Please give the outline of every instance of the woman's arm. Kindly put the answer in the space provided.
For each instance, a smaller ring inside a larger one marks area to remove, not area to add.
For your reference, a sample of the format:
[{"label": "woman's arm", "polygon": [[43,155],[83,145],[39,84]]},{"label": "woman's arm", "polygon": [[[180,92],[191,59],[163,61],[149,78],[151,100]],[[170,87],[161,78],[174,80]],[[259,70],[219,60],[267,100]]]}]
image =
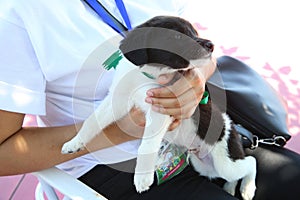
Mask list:
[{"label": "woman's arm", "polygon": [[[73,125],[58,127],[47,127],[43,128],[35,127],[22,127],[24,118],[24,114],[9,112],[0,110],[0,176],[5,175],[10,175],[30,172],[48,168],[60,163],[67,161],[95,150],[103,149],[111,146],[142,137],[143,128],[138,129],[134,123],[140,126],[144,126],[144,118],[142,113],[136,109],[133,109],[128,116],[122,119],[119,123],[113,124],[108,127],[101,133],[89,144],[87,149],[74,154],[61,154],[61,148],[64,143],[76,135],[81,125]],[[215,59],[210,64],[202,67],[197,70],[190,71],[182,78],[170,86],[166,87],[151,89],[148,93],[150,94],[146,101],[155,105],[154,109],[162,113],[173,115],[177,120],[170,126],[170,131],[180,124],[180,119],[190,117],[193,113],[199,102],[203,94],[206,80],[211,76],[215,69]],[[159,81],[162,85],[170,81],[171,77],[167,77]]]},{"label": "woman's arm", "polygon": [[[7,175],[12,175],[31,172],[51,167],[55,165],[69,160],[85,154],[90,151],[97,150],[113,146],[114,145],[141,137],[144,128],[134,132],[129,129],[127,131],[131,132],[130,135],[123,132],[115,123],[108,127],[93,140],[88,146],[89,151],[86,149],[74,154],[62,154],[61,149],[62,145],[76,135],[81,125],[73,125],[58,127],[22,127],[24,116],[24,114],[9,112],[0,110],[0,161],[1,165],[0,170],[0,176]],[[142,113],[133,110],[130,115],[135,115],[121,120],[123,120],[122,124],[128,124],[128,119],[141,119]]]}]

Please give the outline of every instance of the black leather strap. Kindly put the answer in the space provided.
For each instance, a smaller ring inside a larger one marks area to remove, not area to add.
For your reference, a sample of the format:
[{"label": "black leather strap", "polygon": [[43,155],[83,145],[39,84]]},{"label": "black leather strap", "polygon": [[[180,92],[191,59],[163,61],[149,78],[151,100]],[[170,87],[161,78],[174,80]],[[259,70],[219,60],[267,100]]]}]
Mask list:
[{"label": "black leather strap", "polygon": [[238,124],[236,125],[235,123],[234,128],[236,129],[237,133],[239,133],[241,136],[242,143],[244,148],[251,148],[251,149],[253,148],[254,140],[253,134],[249,131],[240,125]]},{"label": "black leather strap", "polygon": [[[284,146],[287,141],[291,138],[286,121],[287,111],[282,100],[280,95],[276,92],[264,78],[244,62],[229,56],[223,56],[218,58],[218,67],[216,71],[207,82],[207,85],[210,92],[210,96],[214,98],[214,103],[219,106],[222,112],[226,112],[235,124],[241,124],[243,128],[237,127],[239,133],[248,138],[245,142],[249,141],[253,144],[253,148],[257,147],[259,143],[264,144],[280,146]],[[251,133],[253,134],[251,138]]]}]

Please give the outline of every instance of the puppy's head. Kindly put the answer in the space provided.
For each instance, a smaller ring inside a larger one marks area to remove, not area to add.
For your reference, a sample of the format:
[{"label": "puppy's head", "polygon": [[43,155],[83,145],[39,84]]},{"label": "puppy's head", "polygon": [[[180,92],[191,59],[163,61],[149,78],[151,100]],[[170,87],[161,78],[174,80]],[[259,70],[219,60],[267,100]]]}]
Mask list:
[{"label": "puppy's head", "polygon": [[174,70],[185,70],[190,67],[191,61],[196,60],[201,64],[201,63],[205,64],[210,58],[214,48],[213,44],[211,41],[198,37],[197,32],[189,22],[179,17],[167,16],[157,16],[147,21],[129,32],[125,38],[121,41],[120,48],[125,57],[135,65],[142,67],[146,64],[151,64],[151,66],[155,66],[160,68],[167,67]]}]

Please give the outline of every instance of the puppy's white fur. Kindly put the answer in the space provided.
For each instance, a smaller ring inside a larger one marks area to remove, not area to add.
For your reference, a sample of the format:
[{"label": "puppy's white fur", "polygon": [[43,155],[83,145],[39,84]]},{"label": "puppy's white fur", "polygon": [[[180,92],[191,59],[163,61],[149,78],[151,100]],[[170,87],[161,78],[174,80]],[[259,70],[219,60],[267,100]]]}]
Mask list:
[{"label": "puppy's white fur", "polygon": [[[155,112],[151,110],[151,105],[144,102],[147,90],[158,86],[155,80],[150,79],[142,74],[140,70],[125,58],[120,61],[120,66],[128,66],[117,68],[114,80],[109,93],[102,103],[88,119],[84,123],[82,128],[74,138],[65,144],[62,149],[62,153],[72,153],[82,149],[90,141],[107,126],[125,116],[133,106],[140,108],[146,115],[146,123],[145,130],[141,144],[138,150],[137,164],[135,169],[134,182],[137,192],[147,191],[154,181],[154,174],[157,155],[162,140],[169,126],[172,122],[172,117]],[[189,119],[183,120],[181,126],[170,134],[165,135],[168,137],[177,137],[172,139],[176,144],[190,148],[201,146],[201,151],[190,154],[190,160],[196,171],[205,176],[212,178],[221,177],[228,181],[223,188],[230,193],[234,194],[237,181],[241,178],[243,178],[241,189],[242,195],[245,200],[249,200],[253,198],[256,189],[255,185],[256,165],[255,159],[249,156],[242,160],[238,160],[234,161],[229,158],[227,143],[230,132],[230,119],[225,113],[223,115],[226,130],[224,137],[213,146],[207,144],[196,135],[197,130],[195,125],[193,119]],[[168,68],[159,69],[150,65],[145,65],[141,70],[157,77],[161,74],[172,73],[176,72],[176,70]],[[205,64],[209,59],[204,60],[198,60],[197,63]],[[196,66],[190,65],[189,69]],[[118,98],[118,103],[113,102]]]},{"label": "puppy's white fur", "polygon": [[[86,144],[90,141],[106,127],[115,121],[119,120],[129,112],[131,108],[136,107],[140,108],[145,114],[146,122],[145,129],[142,141],[138,151],[137,163],[135,172],[134,183],[138,192],[142,192],[149,189],[149,187],[153,182],[155,168],[155,164],[162,139],[173,120],[171,116],[152,111],[150,104],[144,102],[147,90],[152,88],[159,87],[155,79],[154,80],[150,79],[141,73],[142,72],[148,73],[157,78],[160,74],[173,73],[177,70],[165,67],[160,69],[156,66],[146,65],[140,69],[130,62],[124,57],[120,62],[120,66],[127,66],[125,67],[118,67],[108,95],[92,115],[87,118],[77,135],[71,140],[63,145],[62,153],[73,153],[84,148]],[[208,58],[204,60],[200,59],[196,62],[198,63],[206,64],[209,60]],[[118,103],[113,102],[118,98]],[[196,67],[191,65],[189,69]]]},{"label": "puppy's white fur", "polygon": [[[84,148],[86,144],[90,141],[106,127],[112,123],[124,117],[134,106],[140,108],[146,115],[146,125],[142,141],[138,151],[137,163],[135,172],[134,183],[138,192],[142,192],[149,189],[149,187],[153,182],[153,174],[155,170],[155,166],[157,155],[162,139],[173,120],[171,116],[165,115],[155,112],[151,109],[151,105],[144,102],[147,90],[151,88],[159,87],[156,81],[148,78],[134,65],[124,57],[120,62],[120,67],[117,68],[115,76],[108,95],[91,116],[86,119],[82,127],[76,136],[71,140],[63,145],[62,153],[72,153]],[[173,73],[176,71],[170,69],[162,68],[162,70],[157,70],[157,67],[152,67],[148,65],[142,68],[142,72],[146,72],[158,78],[159,74]],[[117,99],[122,101],[122,103],[114,103]]]},{"label": "puppy's white fur", "polygon": [[236,186],[239,179],[243,179],[242,180],[240,191],[242,196],[244,200],[250,200],[254,197],[256,189],[255,179],[256,175],[256,161],[254,157],[248,156],[243,159],[239,159],[234,161],[230,158],[229,154],[228,145],[228,141],[231,129],[231,121],[227,114],[223,113],[222,116],[224,121],[225,129],[225,133],[222,139],[214,144],[213,146],[206,143],[198,137],[193,137],[193,132],[191,136],[185,136],[195,138],[191,148],[192,150],[194,145],[196,149],[200,145],[199,151],[189,154],[190,160],[195,170],[199,172],[202,175],[211,178],[222,178],[227,181],[224,186],[224,190],[225,190],[234,196]]},{"label": "puppy's white fur", "polygon": [[[163,137],[176,137],[171,139],[175,143],[188,149],[193,149],[200,146],[199,151],[190,154],[190,160],[192,164],[199,173],[210,178],[221,177],[228,181],[223,188],[233,195],[238,180],[242,177],[241,191],[242,195],[245,200],[249,200],[253,198],[255,192],[256,160],[252,157],[245,157],[244,159],[232,160],[229,154],[228,144],[231,128],[231,121],[227,115],[223,113],[223,118],[225,126],[225,132],[223,137],[212,145],[208,144],[197,135],[197,126],[192,118],[183,120],[181,126],[175,130],[170,134],[165,134],[169,126],[173,120],[171,116],[162,114],[152,111],[151,105],[144,102],[148,90],[159,86],[156,81],[148,78],[141,72],[145,72],[156,78],[163,74],[169,74],[176,73],[177,70],[164,66],[160,67],[149,64],[145,64],[140,68],[134,65],[124,57],[120,62],[121,67],[117,67],[116,73],[108,95],[96,110],[85,121],[82,127],[76,136],[71,140],[63,145],[62,149],[62,153],[73,153],[82,149],[98,134],[109,125],[125,116],[133,107],[138,107],[145,113],[146,123],[145,129],[141,144],[138,150],[137,161],[134,178],[134,183],[137,191],[142,192],[148,190],[153,183],[155,167],[157,156]],[[201,59],[191,60],[189,66],[179,71],[200,67],[210,62],[211,53],[207,52],[207,56],[203,54]]]}]

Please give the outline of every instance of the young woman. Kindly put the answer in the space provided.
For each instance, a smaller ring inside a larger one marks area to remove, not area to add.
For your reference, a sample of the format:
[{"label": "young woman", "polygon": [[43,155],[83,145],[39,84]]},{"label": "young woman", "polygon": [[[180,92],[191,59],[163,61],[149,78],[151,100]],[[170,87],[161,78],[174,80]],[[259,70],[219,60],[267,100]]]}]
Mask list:
[{"label": "young woman", "polygon": [[[118,36],[117,32],[103,21],[85,1],[79,0],[54,0],[50,1],[42,0],[38,1],[2,0],[0,4],[0,141],[0,175],[4,176],[31,172],[51,167],[55,165],[83,181],[110,199],[208,199],[235,199],[224,191],[220,186],[200,176],[189,167],[169,181],[159,186],[154,183],[150,190],[142,194],[137,194],[133,185],[132,174],[130,161],[135,158],[139,140],[142,135],[144,122],[142,113],[138,109],[133,109],[130,114],[116,124],[112,124],[88,145],[86,149],[75,154],[61,155],[61,148],[64,143],[72,138],[80,128],[82,123],[106,95],[113,76],[113,71],[106,71],[100,67],[103,60],[91,60],[90,56],[95,50],[101,48],[104,43]],[[145,101],[152,104],[155,111],[172,115],[176,118],[170,129],[177,127],[182,119],[190,117],[193,113],[204,91],[205,82],[215,70],[215,59],[210,64],[198,71],[194,70],[190,72],[169,87],[155,88],[148,91]],[[290,193],[296,196],[299,191],[292,189],[300,179],[299,166],[299,156],[285,149],[259,148],[256,152],[258,160],[258,182],[257,199],[275,199],[281,195],[289,198]],[[182,15],[186,1],[176,0],[153,0],[149,1],[141,0],[123,0],[132,26],[133,27],[156,15]],[[126,26],[125,20],[118,8],[116,1],[100,0],[104,7]],[[37,115],[38,127],[22,127],[25,114]],[[157,81],[163,85],[169,82],[172,77],[163,76]],[[268,172],[274,181],[268,182]],[[271,169],[280,169],[284,171],[277,173]],[[288,166],[285,162],[287,158],[291,160]],[[292,170],[283,170],[287,166]],[[270,159],[267,155],[273,155]],[[115,164],[110,166],[106,164]]]}]

